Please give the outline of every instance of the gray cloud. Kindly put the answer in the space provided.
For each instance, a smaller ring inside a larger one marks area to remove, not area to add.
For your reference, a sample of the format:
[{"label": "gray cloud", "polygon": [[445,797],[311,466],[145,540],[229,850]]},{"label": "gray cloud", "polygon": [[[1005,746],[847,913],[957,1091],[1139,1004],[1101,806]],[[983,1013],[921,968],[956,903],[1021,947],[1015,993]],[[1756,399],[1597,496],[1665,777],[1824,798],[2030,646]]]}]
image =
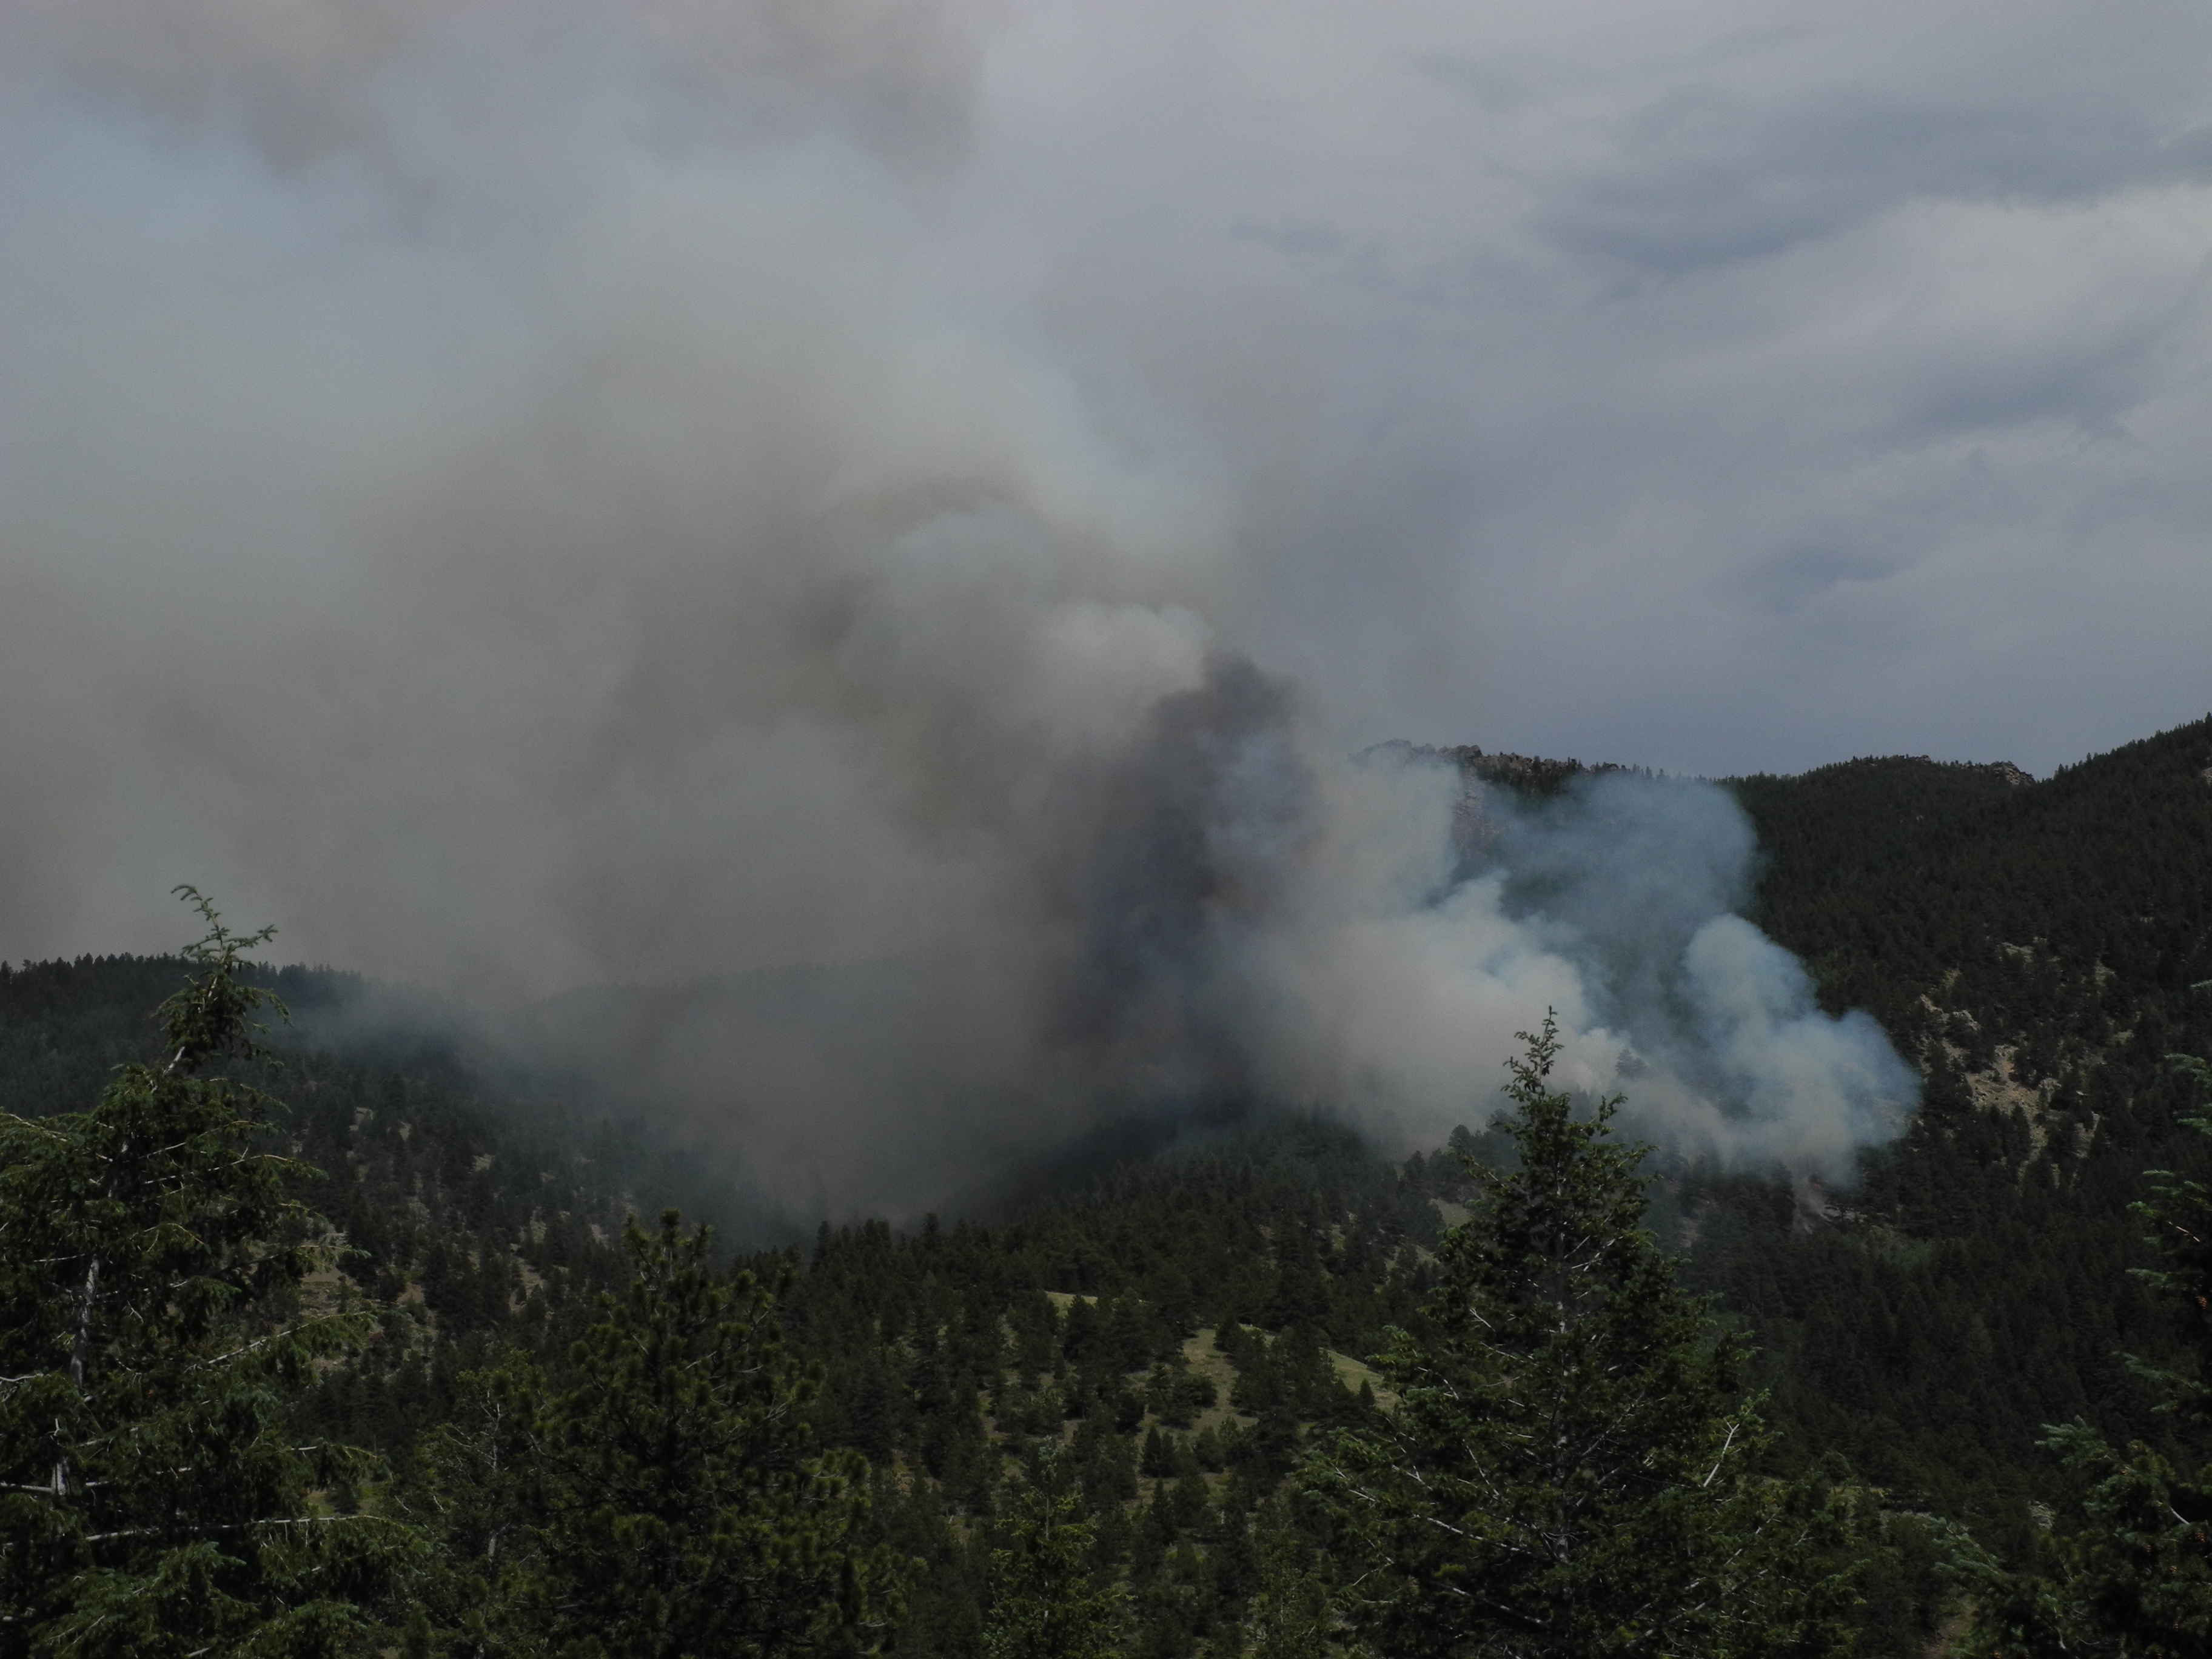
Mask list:
[{"label": "gray cloud", "polygon": [[828,130],[857,142],[898,169],[941,167],[964,150],[980,61],[979,9],[951,0],[641,0],[629,6],[537,7],[513,0],[178,0],[151,12],[126,0],[9,0],[0,28],[22,81],[61,82],[184,131],[215,130],[243,138],[274,164],[293,169],[341,157],[368,158],[433,189],[451,178],[453,143],[495,151],[544,122],[550,107],[604,90],[611,68],[626,86],[623,124],[633,136],[656,144],[787,139]]},{"label": "gray cloud", "polygon": [[1919,201],[2051,207],[2087,204],[2129,189],[2212,183],[2212,127],[2163,129],[2137,110],[2057,111],[2028,100],[1992,107],[1903,98],[1863,88],[1837,88],[1759,106],[1710,90],[1682,88],[1621,120],[1608,163],[1568,180],[1536,210],[1534,228],[1563,251],[1659,277],[1767,255],[1858,228]]}]

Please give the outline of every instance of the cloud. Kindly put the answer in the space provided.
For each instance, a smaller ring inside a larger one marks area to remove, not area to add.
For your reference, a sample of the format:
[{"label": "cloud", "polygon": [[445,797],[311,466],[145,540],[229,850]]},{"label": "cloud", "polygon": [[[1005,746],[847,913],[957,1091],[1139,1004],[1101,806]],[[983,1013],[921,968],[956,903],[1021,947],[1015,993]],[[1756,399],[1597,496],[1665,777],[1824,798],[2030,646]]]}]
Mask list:
[{"label": "cloud", "polygon": [[542,129],[563,105],[620,83],[635,135],[659,143],[760,142],[830,131],[857,142],[895,167],[927,170],[957,159],[965,148],[979,69],[981,9],[948,0],[638,0],[631,5],[532,6],[520,0],[179,0],[151,12],[123,0],[10,0],[0,31],[26,82],[58,78],[95,98],[151,116],[176,131],[215,129],[241,137],[276,166],[299,168],[336,156],[368,156],[432,188],[451,178],[455,145],[496,151],[520,134],[500,132],[505,123]]},{"label": "cloud", "polygon": [[[1030,115],[1024,157],[994,160],[988,214],[1019,217],[1057,247],[1148,251],[1148,268],[1295,295],[1332,397],[1310,477],[1325,479],[1331,507],[1279,541],[1267,654],[1365,716],[1360,732],[1612,756],[1717,774],[1891,749],[2051,765],[2203,712],[2203,674],[2173,669],[2210,580],[2181,556],[2205,496],[2189,457],[2207,436],[2197,386],[2206,349],[2205,22],[2187,7],[2037,5],[1990,22],[1960,9],[1670,3],[1655,7],[1401,7],[1349,18],[1328,7],[1215,5],[1182,33],[1163,9],[1122,9],[1143,54],[1089,8],[1033,17],[1009,57],[1044,85],[1049,64],[1088,64],[1087,97]],[[1842,580],[1778,572],[1812,556]]]},{"label": "cloud", "polygon": [[1755,103],[1710,88],[1679,89],[1623,117],[1610,157],[1557,188],[1533,218],[1538,233],[1565,252],[1652,276],[1676,276],[1702,267],[1770,256],[1805,242],[1847,233],[1921,201],[2024,207],[2082,205],[2132,189],[2212,184],[2212,126],[2165,128],[2137,109],[2053,112],[2029,100],[1982,106],[1840,87]]}]

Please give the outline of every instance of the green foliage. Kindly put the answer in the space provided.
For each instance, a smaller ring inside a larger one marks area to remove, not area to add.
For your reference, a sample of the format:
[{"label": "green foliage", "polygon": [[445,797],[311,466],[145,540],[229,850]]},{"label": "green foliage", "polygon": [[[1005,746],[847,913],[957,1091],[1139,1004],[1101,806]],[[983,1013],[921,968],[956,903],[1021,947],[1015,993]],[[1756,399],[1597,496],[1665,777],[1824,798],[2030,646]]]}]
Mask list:
[{"label": "green foliage", "polygon": [[1121,1651],[1119,1598],[1094,1582],[1091,1558],[1098,1532],[1096,1521],[1082,1519],[1079,1494],[1070,1486],[1054,1491],[1060,1471],[1048,1457],[1035,1480],[1020,1483],[1012,1494],[1000,1528],[1004,1542],[991,1553],[988,1612],[981,1642],[984,1659],[1109,1659]]},{"label": "green foliage", "polygon": [[[1830,1006],[1868,1006],[1927,1076],[1926,1107],[1906,1139],[1869,1157],[1833,1225],[1809,1224],[1785,1180],[1661,1164],[1642,1224],[1685,1253],[1682,1278],[1749,1339],[1741,1367],[1775,1434],[1743,1463],[1733,1513],[1771,1544],[1803,1538],[1817,1583],[1863,1550],[1858,1652],[1920,1659],[1952,1611],[1936,1566],[1960,1522],[2002,1571],[1981,1596],[2130,1571],[2146,1603],[2178,1578],[2202,1428],[2170,1403],[2202,1380],[2203,1308],[2131,1271],[2151,1263],[2129,1207],[2153,1194],[2147,1166],[2212,1179],[2212,1143],[2183,1123],[2196,1106],[2163,1054],[2212,1047],[2212,1000],[2188,988],[2212,970],[2212,723],[2179,729],[2030,784],[2003,770],[1892,758],[1736,783],[1767,858],[1756,919],[1813,965]],[[1388,1164],[1340,1125],[1256,1115],[1154,1158],[1145,1140],[971,1200],[965,1220],[824,1228],[795,1279],[777,1255],[744,1263],[775,1290],[793,1377],[823,1366],[823,1389],[804,1407],[821,1443],[869,1457],[872,1506],[851,1543],[929,1562],[887,1641],[901,1659],[977,1659],[1006,1473],[1056,1444],[1069,1523],[1090,1528],[1083,1587],[1119,1597],[1117,1642],[1133,1659],[1195,1659],[1258,1649],[1303,1655],[1347,1632],[1311,1599],[1358,1552],[1320,1506],[1291,1502],[1302,1450],[1399,1402],[1344,1387],[1340,1356],[1375,1353],[1394,1325],[1433,1349],[1450,1336],[1422,1313],[1458,1261],[1437,1211],[1478,1199],[1460,1156],[1499,1145],[1462,1130],[1445,1151]],[[633,1275],[622,1218],[677,1202],[751,1244],[785,1242],[763,1206],[710,1188],[718,1173],[571,1078],[510,1070],[441,1020],[380,1022],[363,986],[322,970],[240,969],[238,986],[281,990],[301,1023],[283,1038],[289,1115],[240,1142],[333,1231],[299,1218],[251,1251],[344,1242],[339,1276],[303,1282],[308,1308],[372,1307],[368,1344],[262,1382],[287,1445],[344,1441],[387,1452],[404,1470],[407,1504],[441,1542],[439,1571],[410,1578],[406,1654],[543,1652],[557,1469],[547,1462],[554,1406],[586,1384],[575,1349]],[[52,1131],[131,1062],[157,1074],[171,1058],[140,1013],[174,984],[174,961],[114,958],[0,969],[0,1109]],[[335,1469],[313,1512],[390,1508],[392,1494]],[[1486,757],[1494,786],[1542,792],[1570,771]],[[281,1283],[225,1316],[259,1328],[298,1318]],[[2079,1418],[2066,1462],[2039,1450],[2039,1425]],[[235,1055],[211,1067],[239,1088],[266,1079],[262,1061]]]},{"label": "green foliage", "polygon": [[233,934],[207,901],[186,888],[209,932],[185,953],[198,970],[158,1012],[166,1062],[124,1064],[94,1110],[43,1118],[0,1117],[0,1349],[9,1374],[0,1382],[0,1640],[13,1650],[74,1655],[318,1654],[338,1651],[363,1625],[356,1606],[375,1596],[411,1551],[411,1535],[395,1522],[349,1510],[343,1497],[376,1473],[369,1455],[343,1446],[292,1444],[283,1405],[316,1366],[359,1346],[365,1322],[344,1310],[302,1311],[300,1287],[334,1255],[321,1223],[286,1192],[289,1160],[255,1149],[271,1103],[258,1091],[207,1069],[255,1057],[253,1013],[281,1004],[241,975],[240,953],[270,936]]},{"label": "green foliage", "polygon": [[1546,1087],[1559,1042],[1550,1018],[1511,1066],[1514,1113],[1503,1126],[1519,1153],[1511,1172],[1480,1171],[1480,1207],[1439,1247],[1438,1282],[1420,1332],[1396,1331],[1376,1364],[1398,1399],[1375,1427],[1341,1433],[1310,1466],[1309,1480],[1337,1522],[1351,1569],[1340,1597],[1346,1618],[1384,1653],[1410,1656],[1760,1655],[1836,1650],[1838,1633],[1825,1617],[1844,1596],[1814,1548],[1825,1516],[1797,1513],[1787,1492],[1751,1473],[1766,1435],[1738,1389],[1741,1350],[1676,1284],[1673,1266],[1640,1225],[1645,1203],[1640,1148],[1611,1137],[1612,1100],[1578,1118],[1569,1097]]},{"label": "green foliage", "polygon": [[1244,1633],[1248,1659],[1325,1659],[1334,1628],[1329,1581],[1307,1540],[1301,1536],[1285,1507],[1272,1504],[1255,1532],[1259,1580],[1245,1623]]},{"label": "green foliage", "polygon": [[[2212,1427],[2212,1185],[2168,1171],[2156,1171],[2153,1200],[2133,1206],[2135,1212],[2150,1225],[2150,1238],[2161,1253],[2158,1267],[2137,1270],[2137,1275],[2165,1295],[2180,1314],[2197,1365],[2197,1375],[2157,1370],[2150,1372],[2172,1411],[2180,1419],[2202,1427]],[[2212,1065],[2195,1055],[2174,1055],[2177,1067],[2212,1094]],[[2187,1127],[2212,1137],[2212,1119],[2196,1117],[2185,1120]]]},{"label": "green foliage", "polygon": [[2212,1468],[2185,1479],[2166,1459],[2139,1441],[2116,1451],[2083,1424],[2054,1429],[2045,1442],[2088,1487],[2072,1525],[2046,1540],[2037,1570],[2006,1572],[1988,1552],[1962,1539],[1960,1571],[1979,1602],[1974,1625],[1959,1650],[1977,1659],[2057,1659],[2076,1655],[2098,1659],[2199,1659],[2212,1650]]},{"label": "green foliage", "polygon": [[[2047,1540],[2036,1570],[2008,1572],[1985,1550],[1966,1545],[1960,1568],[1982,1603],[1965,1650],[1983,1659],[2057,1659],[2058,1656],[2110,1656],[2112,1659],[2195,1659],[2212,1650],[2212,1460],[2191,1473],[2141,1440],[2117,1450],[2085,1422],[2051,1429],[2045,1442],[2086,1489],[2072,1523]],[[2205,1429],[2212,1426],[2212,1188],[2165,1173],[2153,1200],[2136,1206],[2161,1249],[2163,1264],[2142,1276],[2176,1300],[2196,1350],[2197,1374],[2144,1367],[2166,1410],[2197,1431],[2188,1437],[2203,1454]],[[2212,1069],[2195,1057],[2177,1057],[2199,1083],[2212,1083]],[[2192,1127],[2212,1135],[2212,1121],[2192,1119]]]},{"label": "green foliage", "polygon": [[531,1653],[543,1650],[523,1610],[542,1598],[544,1567],[530,1528],[539,1516],[540,1443],[547,1387],[542,1369],[528,1354],[511,1351],[496,1367],[462,1376],[453,1416],[428,1430],[416,1446],[410,1504],[435,1549],[428,1571],[417,1580],[408,1630],[408,1659],[428,1659],[435,1653],[480,1656]]},{"label": "green foliage", "polygon": [[819,1452],[805,1413],[820,1379],[787,1357],[775,1318],[777,1289],[750,1272],[721,1273],[712,1266],[708,1229],[685,1233],[671,1211],[654,1236],[630,1224],[624,1241],[634,1272],[625,1291],[601,1297],[602,1317],[572,1349],[575,1386],[550,1393],[535,1364],[519,1358],[467,1381],[468,1419],[434,1436],[426,1449],[427,1504],[439,1520],[447,1577],[434,1598],[447,1616],[448,1646],[586,1659],[680,1659],[684,1656],[838,1655],[872,1650],[896,1612],[904,1563],[862,1537],[869,1515],[865,1464],[851,1452]]},{"label": "green foliage", "polygon": [[1799,1469],[1833,1449],[1902,1509],[1955,1518],[2006,1561],[2026,1561],[2039,1534],[2034,1515],[2072,1504],[2081,1478],[2039,1447],[2046,1425],[2081,1419],[2113,1446],[2139,1440],[2169,1460],[2181,1455],[2180,1424],[2124,1355],[2171,1370],[2186,1347],[2172,1303],[2131,1272],[2152,1261],[2130,1207],[2149,1195],[2149,1167],[2201,1178],[2212,1171],[2212,1145],[2185,1123],[2200,1107],[2163,1057],[2178,1048],[2212,1053],[2212,1000],[2189,988],[2212,970],[2212,721],[2197,721],[2031,781],[2008,769],[1899,757],[1852,761],[1793,777],[1737,779],[1731,786],[1754,820],[1765,866],[1753,919],[1814,968],[1828,1007],[1868,1006],[1926,1078],[1923,1109],[1904,1138],[1865,1154],[1847,1220],[1809,1229],[1775,1181],[1669,1170],[1662,1208],[1682,1218],[1686,1283],[1713,1296],[1757,1346],[1750,1375],[1767,1393],[1779,1467]]}]

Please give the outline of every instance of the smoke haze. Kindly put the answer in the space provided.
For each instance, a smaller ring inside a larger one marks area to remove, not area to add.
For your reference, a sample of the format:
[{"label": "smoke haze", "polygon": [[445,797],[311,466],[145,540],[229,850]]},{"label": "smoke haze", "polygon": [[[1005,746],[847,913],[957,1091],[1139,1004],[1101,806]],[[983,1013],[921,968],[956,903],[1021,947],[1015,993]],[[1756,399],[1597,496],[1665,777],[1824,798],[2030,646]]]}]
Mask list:
[{"label": "smoke haze", "polygon": [[1820,1013],[1798,966],[1741,919],[1754,848],[1732,803],[1703,787],[1611,778],[1534,808],[1488,799],[1494,839],[1470,860],[1455,772],[1352,754],[1397,734],[1731,771],[1896,747],[2043,764],[2200,710],[2203,497],[2207,29],[2193,9],[2030,8],[2002,43],[1917,9],[1657,4],[1617,29],[1617,9],[1306,6],[521,0],[0,0],[0,949],[15,957],[173,945],[167,886],[192,879],[300,954],[608,1031],[672,1100],[729,1133],[794,1208],[907,1206],[1120,1115],[1324,1106],[1413,1142],[1484,1117],[1515,1031],[1559,1009],[1576,1086],[1628,1091],[1638,1127],[1692,1153],[1838,1176],[1911,1105],[1912,1079],[1867,1020]]}]

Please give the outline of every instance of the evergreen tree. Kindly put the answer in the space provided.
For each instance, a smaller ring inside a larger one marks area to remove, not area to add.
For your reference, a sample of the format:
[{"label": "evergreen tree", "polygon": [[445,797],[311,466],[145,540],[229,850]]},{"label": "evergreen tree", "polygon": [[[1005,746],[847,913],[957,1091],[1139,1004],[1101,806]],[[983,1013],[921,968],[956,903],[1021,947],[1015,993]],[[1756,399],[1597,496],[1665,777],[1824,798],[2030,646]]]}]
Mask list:
[{"label": "evergreen tree", "polygon": [[496,1368],[463,1375],[454,1415],[425,1432],[416,1449],[416,1486],[410,1497],[436,1548],[429,1571],[422,1576],[406,1633],[405,1659],[431,1659],[437,1654],[489,1656],[543,1651],[528,1615],[543,1599],[542,1561],[530,1528],[538,1512],[538,1450],[547,1389],[543,1370],[533,1358],[520,1352],[510,1352]]},{"label": "evergreen tree", "polygon": [[1700,1655],[1701,1658],[1839,1651],[1844,1643],[1827,1615],[1844,1592],[1820,1545],[1824,1518],[1751,1471],[1766,1434],[1738,1388],[1741,1349],[1676,1283],[1673,1265],[1639,1224],[1644,1206],[1640,1147],[1615,1141],[1608,1127],[1617,1100],[1578,1119],[1569,1097],[1546,1086],[1559,1044],[1550,1017],[1510,1067],[1514,1113],[1501,1124],[1519,1153],[1510,1173],[1478,1169],[1479,1206],[1438,1248],[1437,1284],[1419,1333],[1396,1329],[1376,1364],[1396,1397],[1373,1425],[1340,1432],[1308,1464],[1307,1480],[1334,1521],[1348,1570],[1340,1599],[1347,1619],[1380,1652],[1395,1656],[1563,1656]]},{"label": "evergreen tree", "polygon": [[1097,1521],[1080,1519],[1081,1495],[1073,1488],[1054,1492],[1055,1461],[1048,1455],[1035,1479],[1015,1492],[1002,1524],[1005,1541],[991,1556],[989,1608],[983,1636],[984,1659],[1108,1659],[1119,1651],[1119,1607],[1115,1594],[1095,1584],[1090,1557],[1098,1532]]},{"label": "evergreen tree", "polygon": [[1248,1659],[1326,1659],[1334,1624],[1328,1583],[1314,1562],[1310,1544],[1294,1529],[1285,1504],[1270,1503],[1255,1528],[1259,1580],[1243,1624]]},{"label": "evergreen tree", "polygon": [[[518,1361],[472,1382],[477,1423],[444,1439],[433,1457],[447,1537],[465,1591],[480,1588],[490,1608],[460,1618],[445,1640],[452,1650],[559,1655],[568,1659],[684,1659],[693,1656],[844,1655],[873,1650],[897,1611],[904,1562],[862,1538],[869,1512],[865,1464],[855,1453],[818,1451],[805,1413],[821,1376],[787,1356],[775,1313],[780,1291],[749,1271],[725,1275],[711,1267],[709,1229],[684,1232],[672,1210],[653,1236],[630,1224],[624,1238],[634,1274],[623,1295],[602,1295],[602,1318],[572,1350],[578,1385],[548,1398],[533,1365]],[[472,1492],[470,1483],[508,1477],[512,1509]]]},{"label": "evergreen tree", "polygon": [[331,1501],[375,1472],[368,1455],[343,1446],[295,1446],[284,1406],[318,1361],[359,1346],[363,1322],[346,1312],[301,1313],[301,1282],[336,1255],[325,1225],[286,1194],[289,1160],[258,1148],[272,1102],[252,1088],[207,1068],[259,1057],[252,1017],[276,999],[241,977],[240,954],[271,934],[234,935],[199,894],[183,888],[209,930],[186,953],[198,970],[158,1012],[167,1063],[124,1065],[94,1110],[46,1118],[0,1117],[0,1651],[92,1656],[316,1655],[337,1651],[364,1626],[359,1604],[375,1596],[411,1549],[411,1534],[396,1522],[347,1511]]}]

